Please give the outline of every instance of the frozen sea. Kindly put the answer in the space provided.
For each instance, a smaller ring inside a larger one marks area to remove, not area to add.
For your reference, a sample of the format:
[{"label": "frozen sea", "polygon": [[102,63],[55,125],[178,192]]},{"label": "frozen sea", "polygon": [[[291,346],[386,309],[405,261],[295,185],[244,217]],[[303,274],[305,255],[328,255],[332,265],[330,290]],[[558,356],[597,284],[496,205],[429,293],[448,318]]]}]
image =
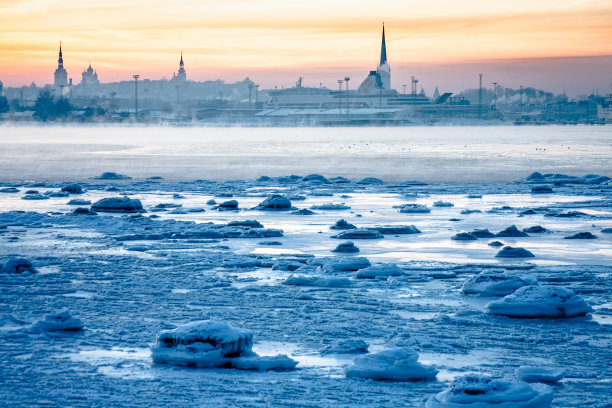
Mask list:
[{"label": "frozen sea", "polygon": [[[7,406],[350,407],[422,407],[428,398],[446,389],[455,378],[471,373],[514,380],[516,368],[525,365],[565,370],[565,378],[553,386],[553,407],[612,407],[612,233],[612,182],[606,178],[581,177],[589,173],[612,177],[612,133],[609,127],[254,128],[130,127],[50,127],[0,126],[0,267],[16,257],[30,260],[38,273],[0,273],[0,405]],[[299,363],[294,371],[274,372],[184,368],[152,363],[151,350],[159,331],[203,319],[217,320],[252,331],[255,351],[263,356],[285,353]],[[502,297],[461,294],[465,282],[482,273],[500,273],[538,285],[571,289],[593,309],[586,317],[521,319],[486,314],[486,305]],[[361,339],[372,353],[399,346],[419,352],[419,362],[437,367],[435,382],[373,381],[344,375],[356,354],[325,352],[338,341]],[[375,239],[351,239],[361,252],[349,255],[330,251],[346,240],[333,237],[342,231],[330,229],[341,218],[360,228],[380,229],[384,233]],[[144,212],[81,214],[73,212],[105,198],[125,196],[141,201]],[[82,332],[48,332],[35,330],[37,321],[66,309],[85,324]],[[457,234],[486,228],[494,234],[514,225],[520,230],[540,225],[545,231],[464,241],[451,239]],[[397,265],[399,274],[368,279],[358,278],[361,263]],[[254,208],[273,193],[291,199],[292,210],[266,211]],[[494,241],[532,251],[532,258],[498,258]],[[108,170],[130,176],[130,180],[102,180],[93,178]],[[427,206],[429,213],[399,212],[406,203]],[[78,182],[85,192],[62,196],[60,188]],[[222,212],[211,202],[238,201],[238,209]],[[568,175],[520,181],[535,171]],[[419,234],[390,232],[389,227],[415,226]],[[595,239],[565,239],[578,233],[591,233]],[[256,219],[263,227],[238,222]],[[299,209],[311,209],[312,215],[293,213]],[[305,177],[316,172],[325,177]]]},{"label": "frozen sea", "polygon": [[5,180],[47,180],[84,179],[105,171],[115,171],[139,178],[157,175],[171,181],[201,179],[220,180],[316,173],[350,178],[377,177],[389,182],[416,179],[428,182],[509,182],[525,176],[526,172],[534,171],[580,175],[589,173],[610,174],[612,170],[612,128],[608,126],[564,126],[520,127],[514,126],[470,127],[302,128],[123,127],[5,127],[0,127],[0,179]]}]

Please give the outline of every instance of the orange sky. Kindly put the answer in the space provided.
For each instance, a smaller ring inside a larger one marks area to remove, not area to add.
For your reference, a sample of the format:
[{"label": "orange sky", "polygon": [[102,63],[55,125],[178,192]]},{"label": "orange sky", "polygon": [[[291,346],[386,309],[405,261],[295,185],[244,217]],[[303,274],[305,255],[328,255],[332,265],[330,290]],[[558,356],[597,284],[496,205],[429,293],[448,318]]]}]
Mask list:
[{"label": "orange sky", "polygon": [[[57,64],[57,45],[62,39],[66,69],[75,82],[80,82],[80,73],[91,59],[103,82],[126,80],[135,72],[152,79],[171,76],[177,68],[180,51],[184,50],[189,79],[203,80],[220,78],[232,82],[248,76],[266,86],[291,86],[289,79],[303,76],[312,83],[335,87],[335,77],[344,74],[364,75],[375,67],[379,53],[381,21],[386,21],[389,59],[393,70],[410,75],[410,66],[428,66],[536,58],[607,56],[612,55],[612,1],[515,0],[510,1],[442,0],[381,0],[377,1],[313,0],[302,2],[287,0],[179,0],[172,2],[157,0],[94,1],[90,0],[0,0],[0,79],[8,86],[28,84],[33,80],[39,85],[52,82],[52,74]],[[406,79],[393,74],[393,86],[399,89]]]}]

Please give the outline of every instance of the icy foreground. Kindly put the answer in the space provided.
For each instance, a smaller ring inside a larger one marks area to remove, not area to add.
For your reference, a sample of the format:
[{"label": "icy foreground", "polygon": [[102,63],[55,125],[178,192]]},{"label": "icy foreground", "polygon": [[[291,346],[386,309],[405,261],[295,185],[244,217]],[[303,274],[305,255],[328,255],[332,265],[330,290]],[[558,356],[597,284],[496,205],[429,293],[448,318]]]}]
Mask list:
[{"label": "icy foreground", "polygon": [[[312,174],[219,182],[203,180],[175,182],[121,178],[74,183],[71,179],[57,183],[0,183],[0,402],[11,407],[50,406],[89,406],[319,407],[424,407],[428,400],[453,406],[524,406],[552,390],[552,407],[604,407],[611,404],[610,382],[612,300],[611,271],[612,186],[606,178],[555,178],[553,193],[532,194],[533,183],[428,185],[411,181],[396,183]],[[495,257],[500,248],[491,246],[496,241],[503,247],[531,250],[535,257]],[[457,380],[472,372],[492,378],[478,389]],[[430,212],[399,212],[405,203],[419,204]],[[439,397],[447,389],[456,390],[462,402]],[[597,239],[564,239],[588,231]],[[451,240],[459,233],[471,234],[475,239]],[[22,200],[24,196],[37,194],[48,199]]]}]

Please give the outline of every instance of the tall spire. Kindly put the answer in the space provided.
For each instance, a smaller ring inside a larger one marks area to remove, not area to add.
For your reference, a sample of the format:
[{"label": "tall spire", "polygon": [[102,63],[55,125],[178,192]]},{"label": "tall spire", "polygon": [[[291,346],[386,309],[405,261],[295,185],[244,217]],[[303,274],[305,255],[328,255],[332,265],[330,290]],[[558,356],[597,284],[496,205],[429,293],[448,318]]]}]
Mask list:
[{"label": "tall spire", "polygon": [[184,65],[183,58],[183,52],[181,51],[180,66],[181,67],[185,66]]},{"label": "tall spire", "polygon": [[379,65],[387,64],[386,44],[385,37],[384,23],[383,22],[382,37],[381,54],[380,59],[380,63]]},{"label": "tall spire", "polygon": [[59,54],[58,61],[58,68],[63,68],[63,59],[62,55],[61,40],[60,42]]}]

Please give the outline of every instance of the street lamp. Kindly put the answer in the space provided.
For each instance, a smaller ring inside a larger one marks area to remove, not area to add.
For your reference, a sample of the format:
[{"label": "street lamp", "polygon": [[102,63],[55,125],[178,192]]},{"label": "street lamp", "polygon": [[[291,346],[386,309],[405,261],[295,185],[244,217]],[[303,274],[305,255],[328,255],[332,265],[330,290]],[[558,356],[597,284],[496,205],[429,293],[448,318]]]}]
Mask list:
[{"label": "street lamp", "polygon": [[138,94],[137,89],[138,91],[137,85],[139,77],[139,75],[137,74],[135,74],[131,77],[133,77],[135,86],[135,114],[137,117],[138,111]]}]

